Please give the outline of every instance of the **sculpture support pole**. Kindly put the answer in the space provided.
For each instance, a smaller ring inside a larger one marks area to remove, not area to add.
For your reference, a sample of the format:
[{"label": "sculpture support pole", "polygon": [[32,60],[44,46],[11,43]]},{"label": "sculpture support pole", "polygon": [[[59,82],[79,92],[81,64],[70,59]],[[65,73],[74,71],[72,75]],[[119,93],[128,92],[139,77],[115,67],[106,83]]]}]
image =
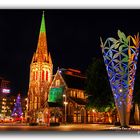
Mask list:
[{"label": "sculpture support pole", "polygon": [[102,38],[101,41],[101,46],[104,60],[110,83],[110,84],[113,94],[117,110],[118,110],[119,117],[120,119],[121,127],[128,127],[129,123],[130,113],[132,101],[132,97],[134,86],[134,82],[135,78],[136,68],[138,57],[140,40],[139,39],[139,35],[133,37],[131,36],[126,37],[124,33],[118,30],[118,34],[119,38],[118,40],[114,38],[111,37],[106,39],[105,43],[102,42]]}]

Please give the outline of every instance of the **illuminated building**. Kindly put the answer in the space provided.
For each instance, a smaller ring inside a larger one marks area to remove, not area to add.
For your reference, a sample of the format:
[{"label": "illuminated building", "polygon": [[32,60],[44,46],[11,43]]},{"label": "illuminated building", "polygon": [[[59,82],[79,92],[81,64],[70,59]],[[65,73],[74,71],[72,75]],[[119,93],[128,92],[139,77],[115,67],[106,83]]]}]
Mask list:
[{"label": "illuminated building", "polygon": [[[6,120],[9,121],[9,120],[14,118],[12,116],[11,118],[12,112],[13,111],[16,101],[16,96],[8,95],[10,96],[6,96],[4,97],[0,96],[0,122],[4,121],[3,122]],[[23,114],[23,119],[26,115],[27,105],[26,107],[27,103],[26,98],[22,97],[21,99],[21,103]]]},{"label": "illuminated building", "polygon": [[30,65],[30,77],[29,81],[28,100],[28,111],[29,119],[36,122],[41,111],[42,114],[43,112],[44,103],[48,98],[48,92],[52,79],[53,66],[51,56],[49,52],[48,54],[47,47],[47,41],[46,34],[45,21],[44,14],[43,12],[42,18],[40,30],[38,42],[37,49],[33,56],[32,61]]},{"label": "illuminated building", "polygon": [[[56,105],[57,108],[59,104],[60,114],[59,121],[65,122],[65,119],[67,123],[86,123],[87,121],[87,112],[85,108],[86,102],[86,97],[84,93],[84,89],[85,79],[86,79],[81,73],[79,70],[71,69],[58,69],[56,74],[55,75],[50,87],[48,102],[48,106],[50,107],[50,111],[51,112],[52,109],[53,111]],[[53,115],[50,113],[51,117],[50,116],[52,122],[55,117],[58,118],[54,115]],[[64,108],[64,107],[66,107],[65,111]],[[52,105],[53,102],[53,107]],[[62,116],[60,115],[63,114]],[[66,118],[64,119],[65,116]]]},{"label": "illuminated building", "polygon": [[[58,69],[56,73],[56,74],[53,75],[53,65],[50,53],[48,51],[46,34],[45,21],[44,13],[43,12],[42,18],[39,36],[36,52],[34,53],[31,64],[30,65],[30,72],[29,85],[27,101],[27,113],[26,118],[27,122],[36,123],[44,123],[48,124],[52,122],[73,123],[89,123],[100,122],[103,120],[99,118],[103,118],[103,113],[97,113],[97,111],[87,110],[85,106],[87,102],[86,97],[84,93],[85,81],[86,78],[83,76],[79,70],[71,69]],[[105,112],[104,116],[108,116]],[[110,121],[106,121],[107,123]]]},{"label": "illuminated building", "polygon": [[[10,87],[10,81],[6,80],[2,77],[0,77],[0,122],[4,122],[4,121],[6,122],[11,120],[12,119],[11,117],[12,113],[16,100],[16,96],[14,96],[11,94]],[[26,102],[24,97],[21,97],[21,103],[23,111],[23,116],[24,118],[27,109],[26,108],[27,100]]]},{"label": "illuminated building", "polygon": [[[63,101],[62,94],[66,93],[68,105],[67,103],[67,121],[70,122],[83,122],[83,123],[87,120],[83,117],[87,115],[85,115],[85,97],[82,89],[79,89],[75,87],[76,86],[72,87],[68,84],[68,80],[63,77],[62,72],[60,75],[59,69],[55,75],[54,80],[53,77],[53,65],[50,53],[48,53],[46,33],[45,22],[44,14],[43,12],[42,18],[39,36],[38,42],[37,49],[33,56],[32,61],[30,65],[30,77],[29,81],[28,98],[28,110],[27,121],[32,122],[46,122],[46,123],[54,119],[50,118],[52,117],[54,113],[61,117],[61,121],[64,121],[64,106]],[[81,80],[78,78],[85,79],[80,77],[83,77],[74,75],[74,73],[79,73],[81,72],[74,70],[70,69],[66,72],[65,70],[65,77],[67,74],[67,78],[73,80],[78,80],[81,84]],[[56,106],[56,104],[53,100],[55,97],[47,96],[54,92],[58,94],[57,98],[59,101]],[[59,87],[60,84],[64,86],[64,88]],[[53,88],[54,84],[58,87],[57,88]],[[82,87],[83,89],[84,85],[81,85],[80,84],[80,88]],[[77,82],[72,81],[73,85]],[[79,117],[82,112],[82,117],[83,118]],[[55,78],[57,77],[61,78],[59,79]],[[75,109],[72,108],[77,108],[75,112]],[[59,121],[60,121],[60,117],[59,116]],[[57,118],[53,118],[56,119],[57,121]],[[72,75],[69,74],[72,73]],[[60,80],[63,79],[62,81]]]},{"label": "illuminated building", "polygon": [[10,81],[7,80],[2,77],[0,77],[0,92],[1,96],[7,96],[10,92]]},{"label": "illuminated building", "polygon": [[10,116],[11,111],[10,106],[10,102],[8,97],[10,92],[10,81],[7,80],[2,77],[0,77],[0,119],[6,117],[6,116]]},{"label": "illuminated building", "polygon": [[0,120],[3,120],[8,117],[11,117],[12,110],[15,102],[15,100],[14,96],[9,96],[11,97],[7,96],[3,97],[1,95],[0,100]]}]

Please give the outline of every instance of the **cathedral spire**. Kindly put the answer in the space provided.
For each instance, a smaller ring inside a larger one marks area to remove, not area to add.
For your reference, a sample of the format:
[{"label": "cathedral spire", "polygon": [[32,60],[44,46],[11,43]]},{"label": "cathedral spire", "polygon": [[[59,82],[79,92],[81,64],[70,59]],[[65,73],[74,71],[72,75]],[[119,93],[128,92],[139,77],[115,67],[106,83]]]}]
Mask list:
[{"label": "cathedral spire", "polygon": [[44,11],[43,11],[41,24],[40,31],[41,32],[42,32],[46,33],[45,22]]},{"label": "cathedral spire", "polygon": [[49,55],[49,63],[52,64],[52,60],[50,52]]},{"label": "cathedral spire", "polygon": [[41,24],[40,29],[39,37],[38,42],[38,44],[36,52],[37,56],[37,60],[41,62],[46,61],[48,61],[48,57],[47,44],[46,32],[45,21],[44,11],[43,11]]}]

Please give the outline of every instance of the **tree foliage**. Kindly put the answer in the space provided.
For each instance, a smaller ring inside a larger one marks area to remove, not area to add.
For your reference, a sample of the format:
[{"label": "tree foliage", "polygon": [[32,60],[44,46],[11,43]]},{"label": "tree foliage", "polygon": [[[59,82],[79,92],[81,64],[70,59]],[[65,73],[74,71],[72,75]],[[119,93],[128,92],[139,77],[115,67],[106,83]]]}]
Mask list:
[{"label": "tree foliage", "polygon": [[85,88],[86,93],[88,96],[88,102],[87,107],[91,108],[95,108],[99,111],[106,111],[114,107],[114,100],[112,92],[110,87],[109,80],[107,74],[107,73],[103,59],[93,58],[93,60],[91,64],[89,66],[86,73],[87,78],[86,85],[86,90]]},{"label": "tree foliage", "polygon": [[[103,59],[93,58],[92,62],[89,66],[86,73],[87,78],[86,82],[86,86],[85,90],[87,95],[88,95],[88,101],[89,101],[87,105],[88,108],[95,108],[100,111],[104,111],[108,108],[113,108],[114,106],[114,100],[113,96],[109,82],[106,69],[104,64]],[[140,61],[138,61],[136,74],[135,79],[134,91],[133,96],[133,103],[138,103],[140,106]]]}]

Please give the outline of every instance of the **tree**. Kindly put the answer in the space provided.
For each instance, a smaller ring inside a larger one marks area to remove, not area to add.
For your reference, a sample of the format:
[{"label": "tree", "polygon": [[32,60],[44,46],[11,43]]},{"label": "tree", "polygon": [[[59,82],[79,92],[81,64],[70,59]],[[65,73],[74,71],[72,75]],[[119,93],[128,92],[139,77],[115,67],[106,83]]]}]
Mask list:
[{"label": "tree", "polygon": [[16,118],[20,118],[23,114],[21,104],[21,103],[20,99],[21,101],[20,94],[18,94],[14,108],[11,116]]},{"label": "tree", "polygon": [[87,70],[86,74],[87,78],[86,82],[86,86],[85,90],[87,95],[88,95],[88,101],[87,107],[91,108],[95,108],[99,111],[107,111],[112,108],[114,107],[114,100],[112,92],[110,87],[109,80],[107,74],[107,73],[103,59],[93,58],[92,64],[90,64]]}]

